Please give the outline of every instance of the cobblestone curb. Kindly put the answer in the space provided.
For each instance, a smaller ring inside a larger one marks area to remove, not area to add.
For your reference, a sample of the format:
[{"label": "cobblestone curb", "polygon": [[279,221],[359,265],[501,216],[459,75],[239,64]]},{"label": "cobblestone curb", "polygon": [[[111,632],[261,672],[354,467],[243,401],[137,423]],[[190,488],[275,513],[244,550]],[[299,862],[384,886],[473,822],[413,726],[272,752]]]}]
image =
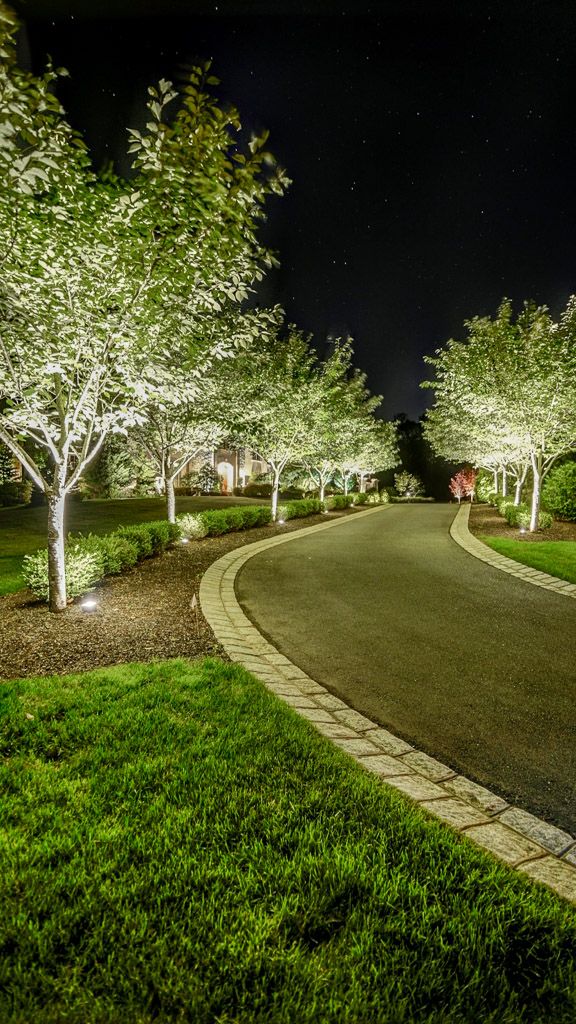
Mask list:
[{"label": "cobblestone curb", "polygon": [[[200,601],[203,613],[231,660],[240,664],[264,682],[265,686],[366,769],[495,856],[576,904],[576,838],[514,806],[407,743],[353,709],[303,672],[266,640],[244,613],[235,596],[235,579],[242,566],[256,554],[310,533],[336,527],[351,520],[336,519],[284,536],[277,536],[230,552],[211,565],[203,577],[200,588]],[[383,513],[382,507],[356,513],[356,517]]]},{"label": "cobblestone curb", "polygon": [[467,503],[460,506],[450,529],[451,538],[470,554],[495,568],[535,585],[572,598],[576,598],[576,585],[522,564],[496,552],[480,541],[470,533],[468,525],[471,506]]}]

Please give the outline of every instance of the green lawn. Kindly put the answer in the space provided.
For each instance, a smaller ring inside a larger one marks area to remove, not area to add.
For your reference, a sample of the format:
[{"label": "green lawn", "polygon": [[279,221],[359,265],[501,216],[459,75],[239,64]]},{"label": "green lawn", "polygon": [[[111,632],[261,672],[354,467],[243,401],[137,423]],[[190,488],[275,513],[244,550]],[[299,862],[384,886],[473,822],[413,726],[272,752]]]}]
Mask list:
[{"label": "green lawn", "polygon": [[483,537],[484,542],[499,553],[531,567],[576,584],[576,541],[549,541],[527,542],[490,537]]},{"label": "green lawn", "polygon": [[[20,569],[23,555],[46,546],[46,507],[0,508],[0,595],[21,589],[23,585]],[[161,497],[115,500],[91,500],[83,502],[68,502],[66,528],[68,532],[105,534],[122,525],[166,518],[165,501]],[[177,512],[245,504],[265,504],[267,499],[254,499],[215,496],[211,497],[177,497]]]},{"label": "green lawn", "polygon": [[80,675],[8,683],[1,687],[2,717],[0,923],[0,1020],[5,1024],[146,1024],[153,1021],[204,1024],[553,1024],[576,1020],[576,915],[569,905],[512,872],[423,814],[348,759],[242,669],[210,660],[122,666]]}]

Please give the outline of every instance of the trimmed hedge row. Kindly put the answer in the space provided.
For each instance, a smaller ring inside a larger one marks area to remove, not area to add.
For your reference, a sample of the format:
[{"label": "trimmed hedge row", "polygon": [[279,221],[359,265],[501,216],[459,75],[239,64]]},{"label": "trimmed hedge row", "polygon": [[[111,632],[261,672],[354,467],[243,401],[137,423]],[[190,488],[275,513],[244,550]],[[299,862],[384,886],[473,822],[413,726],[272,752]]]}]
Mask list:
[{"label": "trimmed hedge row", "polygon": [[[513,499],[509,496],[503,496],[492,493],[490,496],[490,504],[496,507],[499,514],[504,518],[510,526],[527,529],[529,528],[531,519],[531,509],[524,503],[515,506]],[[553,522],[553,515],[546,510],[540,507],[538,519],[538,529],[547,529],[551,527]]]},{"label": "trimmed hedge row", "polygon": [[[142,559],[162,552],[168,544],[178,539],[181,532],[179,526],[165,521],[154,521],[137,525],[121,527],[109,534],[102,536],[91,534],[74,538],[70,537],[65,546],[65,555],[67,586],[67,597],[71,599],[85,593],[106,575],[119,573],[133,566]],[[41,549],[33,554],[26,555],[23,560],[22,574],[26,584],[36,596],[44,600],[48,600],[48,549]]]},{"label": "trimmed hedge row", "polygon": [[278,506],[277,513],[277,519],[284,521],[291,519],[322,513],[324,510],[324,505],[319,499],[311,498],[306,499],[299,499],[283,503]]},{"label": "trimmed hedge row", "polygon": [[207,536],[215,536],[234,530],[242,530],[269,524],[272,520],[271,508],[267,506],[252,506],[233,507],[226,509],[207,510],[195,513],[185,513],[177,517],[177,524],[183,537],[197,540]]}]

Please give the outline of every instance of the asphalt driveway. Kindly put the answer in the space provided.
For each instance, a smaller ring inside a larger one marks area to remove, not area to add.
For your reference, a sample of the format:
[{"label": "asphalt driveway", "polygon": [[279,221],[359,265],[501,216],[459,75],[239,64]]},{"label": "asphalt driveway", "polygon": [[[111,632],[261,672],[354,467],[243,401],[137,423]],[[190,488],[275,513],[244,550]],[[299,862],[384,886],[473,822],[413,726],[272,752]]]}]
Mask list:
[{"label": "asphalt driveway", "polygon": [[370,516],[343,520],[340,526],[296,539],[253,557],[240,572],[236,586],[238,598],[249,617],[281,652],[347,703],[450,766],[558,826],[576,833],[576,601],[513,578],[476,560],[453,542],[448,533],[456,508],[447,505],[392,506]]}]

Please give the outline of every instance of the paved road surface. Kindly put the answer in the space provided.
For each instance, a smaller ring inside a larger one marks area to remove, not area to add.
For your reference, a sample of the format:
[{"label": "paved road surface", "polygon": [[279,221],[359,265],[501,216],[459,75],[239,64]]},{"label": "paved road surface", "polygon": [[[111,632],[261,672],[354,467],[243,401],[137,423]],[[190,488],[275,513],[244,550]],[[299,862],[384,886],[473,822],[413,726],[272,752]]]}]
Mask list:
[{"label": "paved road surface", "polygon": [[252,558],[238,575],[237,595],[246,612],[271,642],[307,673],[357,709],[445,763],[558,826],[576,832],[576,601],[530,585],[479,562],[451,541],[448,531],[456,510],[448,505],[396,506],[287,543]]}]

